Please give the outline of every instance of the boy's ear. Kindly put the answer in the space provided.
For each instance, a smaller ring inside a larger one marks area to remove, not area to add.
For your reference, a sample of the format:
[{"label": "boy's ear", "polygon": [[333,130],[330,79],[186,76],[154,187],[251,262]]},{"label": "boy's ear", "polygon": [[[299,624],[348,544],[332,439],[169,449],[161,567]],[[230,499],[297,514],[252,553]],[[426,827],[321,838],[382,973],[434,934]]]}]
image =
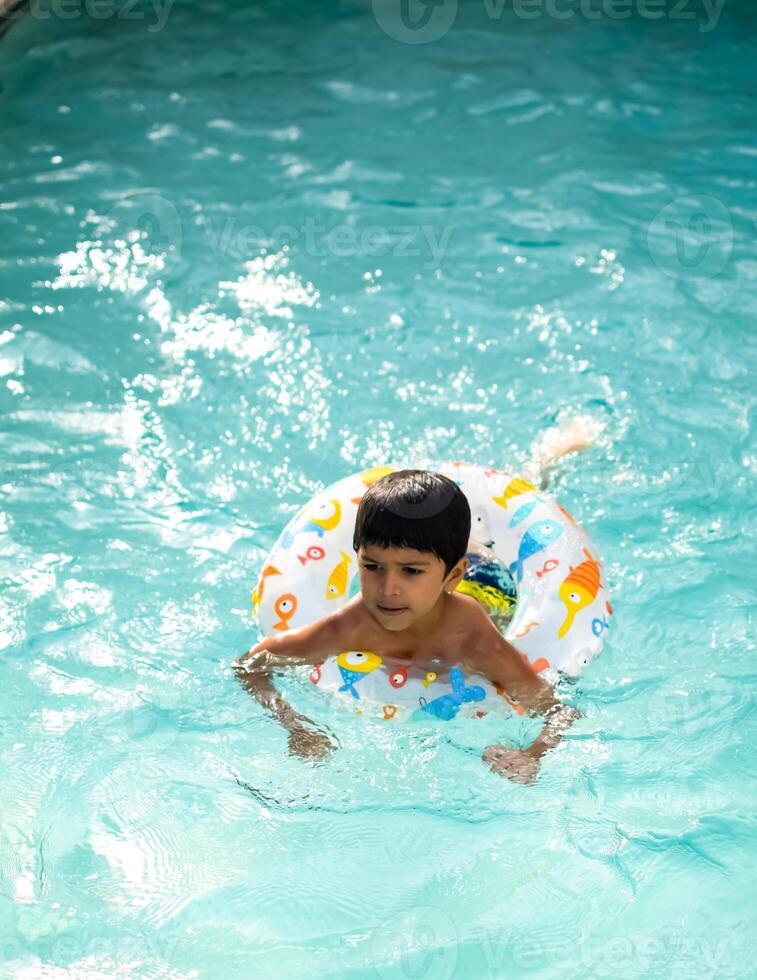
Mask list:
[{"label": "boy's ear", "polygon": [[467,557],[463,557],[450,571],[445,580],[445,588],[452,592],[463,578],[467,569],[469,562]]}]

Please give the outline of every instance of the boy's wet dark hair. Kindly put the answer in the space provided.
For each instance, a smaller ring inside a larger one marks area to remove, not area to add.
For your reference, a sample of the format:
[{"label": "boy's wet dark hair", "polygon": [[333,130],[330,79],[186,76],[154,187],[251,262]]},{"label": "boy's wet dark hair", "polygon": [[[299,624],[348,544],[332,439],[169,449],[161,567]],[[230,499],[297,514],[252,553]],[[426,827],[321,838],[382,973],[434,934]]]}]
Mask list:
[{"label": "boy's wet dark hair", "polygon": [[354,550],[372,544],[382,547],[403,547],[432,553],[445,563],[445,577],[466,552],[471,528],[471,512],[467,499],[455,482],[438,473],[422,470],[400,470],[389,474],[371,485],[361,500],[358,510],[353,539]]}]

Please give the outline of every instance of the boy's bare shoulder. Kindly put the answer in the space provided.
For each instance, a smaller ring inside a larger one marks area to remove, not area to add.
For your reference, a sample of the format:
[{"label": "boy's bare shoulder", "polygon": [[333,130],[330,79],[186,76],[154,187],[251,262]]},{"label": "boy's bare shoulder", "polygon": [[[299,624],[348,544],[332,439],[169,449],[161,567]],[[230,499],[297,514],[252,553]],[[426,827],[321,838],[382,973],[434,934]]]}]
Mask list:
[{"label": "boy's bare shoulder", "polygon": [[253,655],[264,652],[270,656],[280,656],[292,663],[313,663],[328,656],[353,648],[361,649],[358,643],[366,633],[364,622],[365,611],[361,608],[361,604],[351,600],[345,605],[311,623],[263,639],[251,650],[241,658],[240,662],[248,659]]},{"label": "boy's bare shoulder", "polygon": [[449,605],[449,619],[444,625],[444,630],[447,636],[455,639],[456,653],[463,651],[475,640],[488,635],[492,629],[496,630],[489,616],[478,601],[474,597],[454,592],[450,597],[452,601]]},{"label": "boy's bare shoulder", "polygon": [[479,628],[490,621],[489,617],[479,602],[471,596],[455,592],[450,595],[452,602],[452,614],[458,624],[464,627],[472,628]]},{"label": "boy's bare shoulder", "polygon": [[375,631],[377,624],[369,612],[361,595],[359,594],[350,600],[332,614],[330,618],[342,649],[361,649],[360,644],[367,642]]}]

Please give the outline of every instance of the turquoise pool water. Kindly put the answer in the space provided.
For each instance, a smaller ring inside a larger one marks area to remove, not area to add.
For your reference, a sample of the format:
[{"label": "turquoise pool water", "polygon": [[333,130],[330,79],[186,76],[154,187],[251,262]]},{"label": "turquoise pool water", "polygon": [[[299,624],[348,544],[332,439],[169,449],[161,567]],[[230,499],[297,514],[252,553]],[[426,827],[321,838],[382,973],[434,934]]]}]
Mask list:
[{"label": "turquoise pool water", "polygon": [[[629,19],[616,19],[613,6],[517,7],[471,2],[405,10],[362,2],[238,5],[201,0],[154,7],[36,8],[0,41],[0,760],[0,975],[19,978],[240,978],[751,977],[755,847],[754,714],[755,236],[754,15],[731,3],[710,23],[703,6],[653,20],[637,2]],[[285,684],[294,701],[338,732],[343,748],[317,769],[287,755],[285,736],[237,684],[229,664],[255,640],[248,593],[281,526],[318,488],[365,466],[443,458],[516,466],[544,428],[572,413],[590,414],[606,427],[597,447],[564,465],[553,488],[600,548],[616,610],[606,647],[573,691],[584,715],[529,787],[490,774],[478,756],[503,731],[490,719],[433,730],[391,730],[341,713],[294,678]]]}]

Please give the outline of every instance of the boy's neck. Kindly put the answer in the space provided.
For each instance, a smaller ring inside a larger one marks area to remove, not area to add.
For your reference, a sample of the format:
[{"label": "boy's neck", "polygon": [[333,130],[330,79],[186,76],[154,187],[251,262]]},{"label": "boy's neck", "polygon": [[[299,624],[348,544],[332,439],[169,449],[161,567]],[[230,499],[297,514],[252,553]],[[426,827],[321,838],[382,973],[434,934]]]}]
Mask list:
[{"label": "boy's neck", "polygon": [[409,626],[401,630],[391,631],[387,631],[399,637],[404,636],[409,636],[415,639],[423,638],[438,627],[442,620],[444,615],[445,601],[447,594],[442,592],[432,609],[422,617],[416,620]]}]

